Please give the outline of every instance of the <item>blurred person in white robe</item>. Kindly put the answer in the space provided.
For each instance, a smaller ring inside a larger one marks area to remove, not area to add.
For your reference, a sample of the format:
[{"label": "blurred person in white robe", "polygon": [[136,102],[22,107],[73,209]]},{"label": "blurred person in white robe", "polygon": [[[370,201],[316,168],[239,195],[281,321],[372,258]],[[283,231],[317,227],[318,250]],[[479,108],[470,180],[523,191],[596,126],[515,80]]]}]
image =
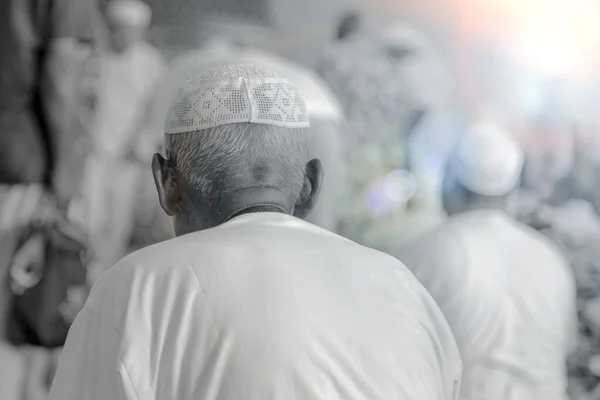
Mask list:
[{"label": "blurred person in white robe", "polygon": [[99,69],[97,108],[91,130],[93,149],[88,161],[84,183],[82,207],[73,207],[73,214],[80,217],[89,231],[95,255],[92,268],[93,276],[97,276],[126,254],[138,209],[147,205],[139,194],[148,192],[143,189],[153,183],[149,172],[151,155],[160,147],[160,135],[156,135],[155,117],[156,91],[166,72],[166,66],[158,50],[144,40],[151,18],[151,11],[148,5],[138,0],[112,0],[107,5],[106,14],[110,35],[110,50],[100,56]]},{"label": "blurred person in white robe", "polygon": [[443,226],[414,245],[398,252],[399,257],[429,291],[440,306],[454,333],[464,364],[461,399],[539,400],[567,400],[566,359],[575,344],[577,324],[574,280],[568,264],[550,240],[506,213],[507,199],[518,186],[525,157],[519,145],[500,128],[493,124],[483,123],[475,126],[461,138],[450,160],[443,185],[443,201],[450,218]]},{"label": "blurred person in white robe", "polygon": [[324,186],[320,195],[320,200],[307,220],[325,229],[336,231],[338,227],[337,208],[344,170],[342,162],[342,135],[344,115],[340,104],[325,82],[315,73],[304,67],[266,51],[248,47],[241,43],[237,43],[223,36],[213,36],[197,49],[183,54],[175,59],[171,65],[171,74],[162,86],[163,102],[162,110],[165,115],[169,104],[176,95],[176,88],[187,79],[199,73],[221,65],[236,63],[259,65],[270,69],[285,77],[297,88],[306,104],[308,114],[311,120],[311,156],[320,159],[326,172],[324,176]]},{"label": "blurred person in white robe", "polygon": [[83,311],[79,314],[69,334],[49,400],[152,399],[338,399],[455,399],[460,385],[461,362],[451,330],[433,299],[397,259],[350,241],[302,220],[316,203],[324,175],[320,161],[310,157],[309,119],[302,99],[288,81],[262,67],[230,64],[187,82],[175,100],[166,126],[166,159],[158,153],[153,158],[153,170],[161,205],[171,217],[178,237],[141,250],[124,258],[98,280]]}]

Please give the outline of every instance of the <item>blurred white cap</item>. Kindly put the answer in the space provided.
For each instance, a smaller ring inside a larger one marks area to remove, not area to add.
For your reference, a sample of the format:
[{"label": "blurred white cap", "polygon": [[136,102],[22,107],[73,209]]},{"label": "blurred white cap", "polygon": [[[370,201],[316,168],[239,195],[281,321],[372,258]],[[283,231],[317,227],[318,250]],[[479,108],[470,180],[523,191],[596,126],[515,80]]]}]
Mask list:
[{"label": "blurred white cap", "polygon": [[524,153],[519,145],[512,137],[499,127],[493,124],[483,123],[474,126],[460,139],[452,157],[450,166],[457,181],[468,190],[481,195],[492,196],[501,196],[509,193],[517,187],[519,183],[524,163]]},{"label": "blurred white cap", "polygon": [[151,23],[152,12],[150,6],[139,0],[113,0],[108,3],[106,14],[109,21],[115,24],[119,25],[139,27],[146,27]]}]

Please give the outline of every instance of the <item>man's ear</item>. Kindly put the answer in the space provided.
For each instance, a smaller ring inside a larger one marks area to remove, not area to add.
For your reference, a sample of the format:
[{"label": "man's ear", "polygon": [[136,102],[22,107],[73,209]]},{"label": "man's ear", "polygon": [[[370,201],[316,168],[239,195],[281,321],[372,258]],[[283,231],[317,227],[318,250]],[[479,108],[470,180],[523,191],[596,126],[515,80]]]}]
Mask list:
[{"label": "man's ear", "polygon": [[323,168],[320,159],[313,159],[306,164],[304,184],[299,198],[295,205],[294,212],[294,216],[301,218],[306,218],[317,202],[321,188],[323,177]]},{"label": "man's ear", "polygon": [[167,215],[171,216],[175,215],[180,199],[178,185],[173,168],[169,166],[166,160],[160,154],[156,153],[153,157],[152,162],[152,171],[161,206]]}]

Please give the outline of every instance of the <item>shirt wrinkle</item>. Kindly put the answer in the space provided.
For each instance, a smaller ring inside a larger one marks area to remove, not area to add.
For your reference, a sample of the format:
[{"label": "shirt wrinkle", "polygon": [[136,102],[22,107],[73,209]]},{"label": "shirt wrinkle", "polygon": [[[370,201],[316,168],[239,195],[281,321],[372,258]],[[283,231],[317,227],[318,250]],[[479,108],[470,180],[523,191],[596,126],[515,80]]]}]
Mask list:
[{"label": "shirt wrinkle", "polygon": [[[186,265],[187,269],[191,272],[197,285],[197,289],[198,293],[202,296],[203,300],[207,300],[206,299],[202,285],[192,266],[192,262],[189,258],[189,254],[186,253],[187,262]],[[202,303],[208,314],[210,322],[210,325],[214,330],[217,335],[219,335],[222,333],[216,324],[214,316],[212,312],[208,306],[206,301],[202,302]]]},{"label": "shirt wrinkle", "polygon": [[123,336],[123,332],[116,327],[112,324],[98,311],[86,304],[81,311],[86,310],[90,312],[96,316],[102,323],[113,330],[121,336]]},{"label": "shirt wrinkle", "polygon": [[119,361],[120,365],[123,369],[124,370],[128,380],[130,382],[135,394],[135,398],[139,400],[140,398],[138,389],[131,376],[128,368],[121,355],[119,357]]},{"label": "shirt wrinkle", "polygon": [[[82,312],[85,310],[92,314],[103,324],[107,327],[111,329],[115,332],[122,337],[124,333],[107,321],[107,319],[98,311],[86,305],[82,310]],[[139,392],[136,385],[131,377],[129,370],[126,363],[121,354],[119,354],[119,367],[123,368],[126,373],[127,377],[133,388],[137,399],[139,399]],[[119,372],[118,370],[115,372]]]}]

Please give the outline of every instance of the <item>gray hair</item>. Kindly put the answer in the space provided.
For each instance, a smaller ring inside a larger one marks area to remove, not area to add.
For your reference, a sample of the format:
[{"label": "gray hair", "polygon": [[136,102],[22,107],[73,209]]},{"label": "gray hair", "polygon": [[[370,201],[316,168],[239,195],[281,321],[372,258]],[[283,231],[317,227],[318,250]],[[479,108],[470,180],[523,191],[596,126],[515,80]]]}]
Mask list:
[{"label": "gray hair", "polygon": [[195,189],[202,198],[206,200],[211,207],[217,207],[228,193],[240,189],[260,185],[268,175],[277,177],[278,189],[290,194],[300,194],[303,186],[305,167],[309,157],[310,138],[307,129],[293,129],[261,124],[243,123],[235,123],[193,132],[166,135],[166,154],[187,183]]}]

